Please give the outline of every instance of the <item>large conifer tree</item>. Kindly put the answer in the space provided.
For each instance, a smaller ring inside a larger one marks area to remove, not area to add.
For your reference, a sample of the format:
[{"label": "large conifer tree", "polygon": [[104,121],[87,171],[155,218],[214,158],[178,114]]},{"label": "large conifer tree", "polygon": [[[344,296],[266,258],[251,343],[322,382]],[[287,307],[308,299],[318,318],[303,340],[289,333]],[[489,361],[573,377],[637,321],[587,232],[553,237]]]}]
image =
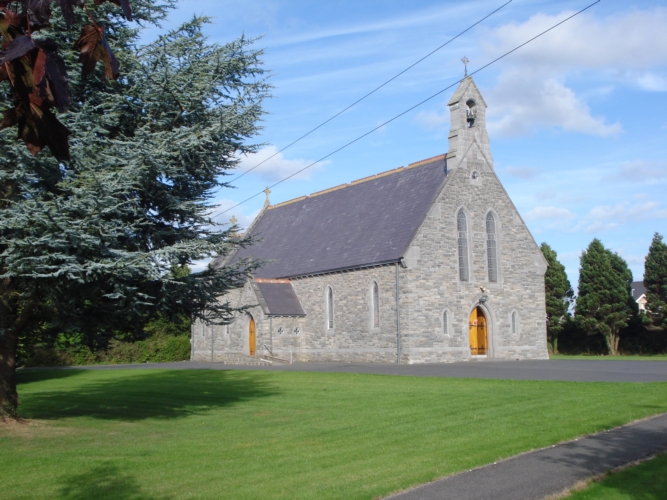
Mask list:
[{"label": "large conifer tree", "polygon": [[545,276],[545,288],[547,320],[547,337],[553,353],[558,353],[558,336],[562,332],[564,323],[570,317],[569,308],[573,301],[574,293],[565,271],[565,267],[558,261],[556,252],[546,243],[542,243],[540,248],[548,263],[548,267]]},{"label": "large conifer tree", "polygon": [[586,250],[582,252],[578,296],[576,300],[575,313],[582,328],[589,334],[599,333],[604,336],[609,354],[614,355],[618,354],[619,335],[621,330],[626,327],[633,313],[631,291],[632,274],[624,260],[617,254],[605,248],[598,239],[594,239]]},{"label": "large conifer tree", "polygon": [[654,325],[667,330],[667,244],[663,243],[663,238],[660,234],[655,233],[645,261],[644,282],[646,289],[646,296],[647,302],[646,307],[648,316]]},{"label": "large conifer tree", "polygon": [[[245,141],[256,133],[267,89],[257,51],[243,38],[224,46],[209,45],[200,32],[205,19],[195,19],[151,44],[136,49],[139,32],[120,17],[118,8],[108,2],[97,7],[96,17],[105,21],[108,41],[120,63],[122,76],[112,83],[106,79],[101,65],[83,81],[77,52],[72,49],[72,41],[88,20],[81,11],[70,30],[55,10],[48,34],[57,39],[66,64],[73,96],[71,108],[57,117],[70,131],[71,162],[57,161],[47,148],[33,158],[16,139],[16,130],[8,129],[0,133],[0,187],[2,191],[0,213],[0,414],[16,416],[18,401],[15,372],[17,342],[33,343],[61,334],[74,334],[92,348],[104,347],[118,331],[140,333],[143,325],[157,314],[203,318],[224,321],[232,312],[220,295],[243,284],[249,270],[245,263],[233,268],[210,269],[185,276],[169,272],[175,267],[184,266],[197,260],[229,252],[233,245],[248,243],[229,239],[229,231],[220,231],[208,216],[214,191],[226,185],[220,177],[236,164],[239,154],[255,150]],[[160,19],[173,1],[133,0],[134,18],[152,23]],[[12,106],[10,90],[4,84],[0,86],[0,105]]]}]

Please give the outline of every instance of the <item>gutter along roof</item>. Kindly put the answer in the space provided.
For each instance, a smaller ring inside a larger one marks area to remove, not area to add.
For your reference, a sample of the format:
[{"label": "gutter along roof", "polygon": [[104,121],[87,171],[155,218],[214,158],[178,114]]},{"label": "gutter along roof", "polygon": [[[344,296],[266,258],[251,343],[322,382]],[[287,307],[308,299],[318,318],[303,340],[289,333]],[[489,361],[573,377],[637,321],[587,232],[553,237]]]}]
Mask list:
[{"label": "gutter along roof", "polygon": [[436,157],[319,192],[266,208],[251,226],[249,235],[256,239],[256,243],[237,252],[228,262],[232,264],[245,257],[268,262],[255,272],[255,277],[268,278],[286,278],[394,262],[399,260],[409,244],[416,229],[426,216],[430,206],[446,178],[446,165],[445,154]]}]

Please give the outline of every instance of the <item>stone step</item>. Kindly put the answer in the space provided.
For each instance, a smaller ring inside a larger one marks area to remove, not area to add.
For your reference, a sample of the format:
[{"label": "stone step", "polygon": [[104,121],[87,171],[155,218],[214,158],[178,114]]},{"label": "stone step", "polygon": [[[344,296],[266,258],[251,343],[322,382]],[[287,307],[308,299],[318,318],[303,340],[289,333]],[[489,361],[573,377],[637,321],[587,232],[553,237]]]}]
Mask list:
[{"label": "stone step", "polygon": [[241,365],[260,366],[270,366],[273,364],[269,361],[258,357],[254,357],[246,355],[239,353],[230,353],[222,355],[221,359],[219,358],[220,362],[227,364]]},{"label": "stone step", "polygon": [[263,354],[262,359],[270,362],[274,364],[289,365],[291,360],[269,355],[264,355]]}]

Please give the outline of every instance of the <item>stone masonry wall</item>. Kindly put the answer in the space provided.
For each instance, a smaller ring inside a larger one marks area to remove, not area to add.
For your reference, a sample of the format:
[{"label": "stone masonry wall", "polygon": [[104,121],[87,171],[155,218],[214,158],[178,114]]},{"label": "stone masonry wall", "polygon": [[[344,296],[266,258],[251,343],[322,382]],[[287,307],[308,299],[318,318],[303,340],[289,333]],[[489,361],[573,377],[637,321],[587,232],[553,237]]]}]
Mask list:
[{"label": "stone masonry wall", "polygon": [[[249,314],[255,319],[258,357],[269,352],[263,346],[271,348],[274,356],[289,360],[291,349],[293,361],[392,362],[396,362],[397,355],[395,282],[396,274],[395,266],[389,265],[291,280],[306,313],[305,318],[270,317],[265,315],[259,306],[253,307],[246,313],[239,313],[232,325],[207,327],[198,322],[193,327],[193,361],[224,361],[229,353],[249,354],[248,335]],[[241,290],[226,297],[234,306],[257,304],[256,297],[249,284]],[[374,282],[378,283],[380,294],[380,318],[379,327],[373,327],[371,314],[372,306],[372,287]],[[334,329],[328,329],[326,292],[328,287],[332,287],[334,294]]]},{"label": "stone masonry wall", "polygon": [[[503,359],[547,358],[544,276],[546,265],[539,249],[493,171],[484,162],[474,145],[464,167],[451,170],[443,191],[416,236],[408,253],[404,295],[401,299],[401,312],[406,316],[402,333],[404,352],[411,362],[433,362],[470,359],[469,316],[483,294],[489,298],[482,306],[488,321],[489,357]],[[457,214],[461,208],[467,216],[470,281],[459,281]],[[495,215],[498,262],[498,282],[490,283],[488,279],[486,217],[490,211]],[[518,315],[518,334],[511,333],[511,315],[514,310]],[[446,309],[449,313],[449,335],[444,335],[443,314]],[[474,180],[472,172],[478,172]]]}]

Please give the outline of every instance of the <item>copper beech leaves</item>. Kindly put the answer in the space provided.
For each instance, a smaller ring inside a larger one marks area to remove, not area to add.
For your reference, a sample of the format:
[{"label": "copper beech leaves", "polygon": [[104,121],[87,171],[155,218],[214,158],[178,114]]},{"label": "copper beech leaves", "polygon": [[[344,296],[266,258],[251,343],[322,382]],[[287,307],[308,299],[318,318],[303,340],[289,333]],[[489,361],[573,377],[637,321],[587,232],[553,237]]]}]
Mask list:
[{"label": "copper beech leaves", "polygon": [[[23,140],[30,152],[35,156],[47,145],[58,161],[70,161],[68,138],[70,132],[57,118],[51,110],[55,108],[62,112],[67,110],[71,103],[71,95],[65,62],[58,52],[58,46],[54,40],[47,38],[33,38],[32,34],[49,25],[53,2],[59,7],[68,27],[75,22],[75,8],[84,8],[92,23],[83,27],[81,35],[74,47],[79,50],[83,77],[93,72],[100,60],[104,63],[106,79],[116,79],[119,74],[119,64],[107,42],[104,23],[96,23],[85,5],[85,0],[0,0],[0,82],[7,80],[13,88],[15,107],[3,112],[0,130],[17,125],[19,139]],[[126,20],[132,20],[130,0],[94,0],[96,6],[108,1],[120,7]],[[20,4],[21,12],[14,10]]]},{"label": "copper beech leaves", "polygon": [[97,26],[89,24],[84,26],[80,37],[74,47],[80,51],[80,61],[82,64],[82,73],[84,77],[94,71],[99,60],[103,61],[105,68],[105,76],[109,79],[114,79],[118,77],[119,73],[119,64],[107,42],[105,34],[105,26],[101,23]]}]

